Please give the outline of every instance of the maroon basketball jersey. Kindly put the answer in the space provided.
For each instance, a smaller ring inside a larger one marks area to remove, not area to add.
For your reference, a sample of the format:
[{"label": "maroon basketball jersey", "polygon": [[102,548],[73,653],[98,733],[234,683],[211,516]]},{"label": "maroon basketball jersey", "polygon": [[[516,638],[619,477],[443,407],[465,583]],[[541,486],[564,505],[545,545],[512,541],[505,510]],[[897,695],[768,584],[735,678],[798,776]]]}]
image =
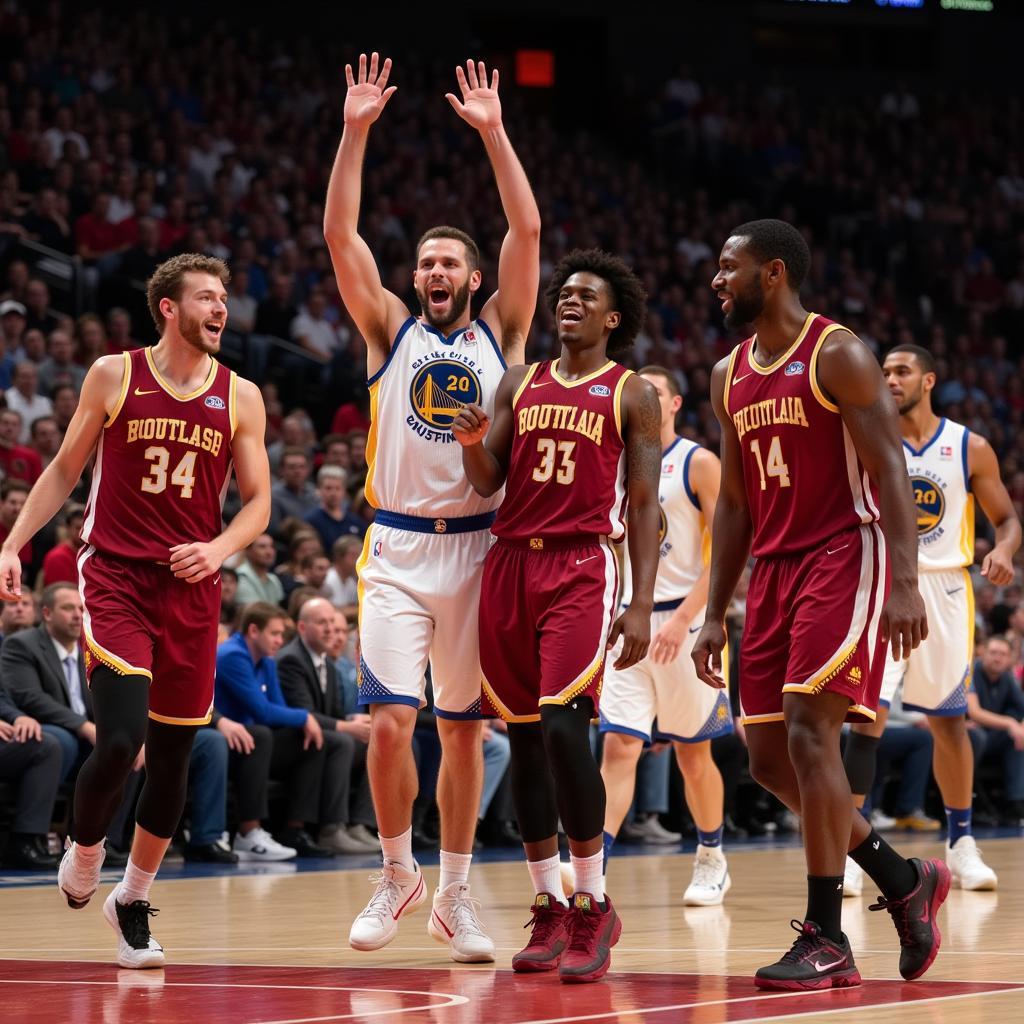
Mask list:
[{"label": "maroon basketball jersey", "polygon": [[844,328],[821,316],[810,313],[793,345],[768,368],[759,365],[753,357],[756,335],[737,346],[730,357],[724,395],[725,407],[734,424],[741,446],[743,475],[753,527],[753,554],[757,557],[784,555],[811,549],[846,529],[878,520],[879,514],[870,481],[836,406],[820,389],[816,376],[818,354],[827,335]]},{"label": "maroon basketball jersey", "polygon": [[102,553],[128,558],[168,562],[170,548],[180,543],[211,541],[222,529],[222,501],[231,470],[231,442],[236,422],[236,374],[212,359],[206,382],[188,394],[181,393],[159,375],[148,347],[124,352],[124,374],[120,398],[104,426],[97,448],[93,479],[84,522],[83,539]]},{"label": "maroon basketball jersey", "polygon": [[572,382],[558,375],[557,360],[532,364],[513,399],[514,431],[505,496],[491,531],[500,538],[515,540],[604,535],[616,541],[623,535],[626,498],[624,445],[621,433],[621,391],[630,371],[609,360],[600,370]]}]

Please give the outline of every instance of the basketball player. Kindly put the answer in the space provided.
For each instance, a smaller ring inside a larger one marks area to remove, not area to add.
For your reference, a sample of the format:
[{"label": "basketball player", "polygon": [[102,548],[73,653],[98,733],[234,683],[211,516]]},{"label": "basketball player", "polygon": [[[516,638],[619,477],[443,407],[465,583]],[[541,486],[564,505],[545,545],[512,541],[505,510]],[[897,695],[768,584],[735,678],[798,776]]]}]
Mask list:
[{"label": "basketball player", "polygon": [[[873,784],[878,743],[887,722],[889,704],[902,680],[904,708],[925,712],[934,740],[933,770],[945,803],[948,831],[946,858],[954,886],[972,890],[995,890],[998,876],[981,858],[971,831],[974,761],[966,726],[966,695],[974,660],[974,589],[967,569],[974,561],[974,498],[995,528],[996,542],[980,570],[990,583],[1000,586],[1014,581],[1013,557],[1021,542],[1021,527],[1011,499],[1000,479],[997,457],[987,441],[964,426],[934,414],[930,398],[936,382],[934,361],[926,349],[906,344],[888,353],[882,371],[899,410],[904,453],[916,503],[920,586],[930,624],[929,635],[907,660],[889,660],[885,666],[878,715],[873,723],[853,726],[844,758],[856,805],[861,806]],[[846,875],[852,895],[860,895],[863,877],[856,863],[848,860]]]},{"label": "basketball player", "polygon": [[[604,786],[589,744],[589,722],[597,714],[606,654],[621,639],[615,668],[623,671],[643,659],[648,647],[658,553],[659,403],[652,385],[608,358],[630,347],[646,313],[643,288],[623,261],[597,250],[575,250],[557,264],[545,294],[554,317],[561,347],[559,359],[509,369],[497,392],[493,422],[480,404],[467,405],[455,419],[467,476],[480,495],[494,495],[507,483],[506,496],[492,530],[498,540],[486,558],[480,606],[480,628],[485,712],[509,722],[513,798],[535,892],[530,944],[513,959],[513,970],[533,972],[558,968],[562,982],[593,982],[605,974],[622,926],[603,885]],[[631,605],[615,618],[618,570],[611,543],[622,540],[627,516],[632,573]],[[557,835],[559,817],[568,837],[576,887],[572,910],[562,902]]]},{"label": "basketball player", "polygon": [[874,719],[887,640],[896,658],[905,657],[928,634],[924,606],[918,590],[913,508],[900,448],[896,412],[877,364],[866,347],[846,329],[802,308],[798,294],[811,258],[802,234],[785,222],[761,219],[735,228],[722,250],[713,284],[730,329],[751,323],[757,331],[714,368],[711,397],[722,428],[722,485],[716,509],[708,607],[692,656],[702,680],[721,689],[726,609],[751,550],[756,559],[748,593],[741,656],[740,696],[753,777],[802,818],[808,874],[808,909],[792,948],[778,962],[758,970],[754,983],[764,989],[812,989],[858,985],[861,979],[840,923],[844,859],[848,851],[883,890],[876,907],[890,912],[901,940],[900,974],[909,980],[920,976],[933,961],[941,942],[935,915],[949,889],[949,873],[944,861],[904,860],[852,809],[838,741],[844,720]]},{"label": "basketball player", "polygon": [[[165,961],[163,950],[151,935],[149,891],[184,807],[189,759],[195,730],[211,718],[220,599],[220,564],[265,529],[270,509],[270,478],[264,442],[265,413],[259,390],[214,360],[226,322],[228,269],[220,259],[187,253],[161,263],[148,283],[148,304],[161,336],[156,346],[101,357],[87,373],[78,407],[58,453],[35,485],[0,553],[0,598],[13,601],[22,590],[17,552],[57,512],[78,480],[90,455],[96,455],[78,562],[84,610],[85,657],[96,720],[96,745],[80,772],[75,789],[74,834],[58,871],[58,886],[72,909],[83,908],[98,888],[107,827],[120,802],[124,783],[145,741],[146,778],[138,804],[136,829],[125,876],[104,902],[103,915],[118,935],[118,963],[125,968],[161,967]],[[223,531],[221,505],[233,465],[244,505]]]},{"label": "basketball player", "polygon": [[368,768],[385,862],[369,904],[351,925],[350,944],[358,950],[378,950],[394,938],[400,916],[416,909],[425,899],[424,881],[412,854],[412,807],[418,784],[411,744],[417,709],[424,704],[424,675],[429,657],[442,754],[437,796],[441,817],[441,873],[427,930],[460,962],[492,961],[495,947],[478,920],[468,878],[483,773],[477,616],[481,571],[500,494],[481,499],[466,481],[451,425],[466,401],[492,409],[495,390],[508,363],[522,363],[539,283],[539,214],[526,177],[503,128],[496,70],[489,81],[483,62],[456,69],[462,98],[446,97],[459,115],[480,132],[509,224],[498,265],[498,288],[473,321],[469,304],[481,285],[478,248],[468,235],[452,226],[429,229],[419,241],[413,279],[421,314],[413,317],[401,299],[383,287],[372,254],[357,232],[361,171],[369,130],[396,89],[387,85],[391,62],[361,55],[357,80],[348,66],[345,127],[327,193],[325,232],[343,300],[366,342],[372,424],[367,447],[366,497],[377,510],[358,563],[360,608],[360,702],[372,705]]},{"label": "basketball player", "polygon": [[[683,894],[686,906],[720,905],[731,884],[722,848],[723,779],[711,756],[711,739],[732,732],[732,718],[728,695],[704,685],[696,676],[689,654],[701,624],[709,587],[705,542],[719,492],[720,466],[716,456],[675,433],[676,416],[683,403],[679,388],[670,370],[649,365],[638,372],[657,392],[661,411],[660,436],[661,447],[659,556],[649,656],[630,669],[608,672],[602,694],[600,728],[604,738],[601,772],[607,794],[604,828],[605,853],[609,851],[632,801],[637,765],[644,743],[650,743],[655,718],[658,737],[671,739],[685,784],[685,798],[699,832],[692,882]],[[626,554],[622,606],[630,605],[630,561]]]}]

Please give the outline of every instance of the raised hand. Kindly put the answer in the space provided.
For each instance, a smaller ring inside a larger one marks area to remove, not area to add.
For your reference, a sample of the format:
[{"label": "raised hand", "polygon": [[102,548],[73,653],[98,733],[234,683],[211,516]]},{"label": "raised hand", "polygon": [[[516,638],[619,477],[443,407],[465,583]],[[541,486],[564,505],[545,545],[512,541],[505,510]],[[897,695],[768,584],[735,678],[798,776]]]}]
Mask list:
[{"label": "raised hand", "polygon": [[453,93],[447,93],[446,97],[459,116],[479,131],[499,127],[502,122],[500,99],[497,92],[499,77],[497,69],[492,70],[491,82],[488,88],[486,68],[484,62],[467,60],[465,72],[460,65],[455,70],[462,97],[461,102]]},{"label": "raised hand", "polygon": [[377,120],[388,101],[396,90],[395,86],[386,86],[392,63],[390,58],[385,59],[378,72],[379,55],[375,52],[371,55],[368,70],[366,53],[360,54],[358,70],[358,83],[354,76],[352,65],[346,64],[346,78],[348,87],[344,107],[344,124],[359,127],[367,127]]}]

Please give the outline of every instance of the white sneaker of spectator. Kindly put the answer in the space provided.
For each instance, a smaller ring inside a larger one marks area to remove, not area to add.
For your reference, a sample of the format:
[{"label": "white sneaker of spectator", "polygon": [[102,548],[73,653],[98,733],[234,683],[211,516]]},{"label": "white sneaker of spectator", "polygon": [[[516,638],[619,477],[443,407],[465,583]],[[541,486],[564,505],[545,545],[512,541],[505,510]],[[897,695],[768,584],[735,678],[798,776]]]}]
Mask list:
[{"label": "white sneaker of spectator", "polygon": [[372,833],[368,827],[362,824],[348,825],[349,834],[362,842],[366,843],[379,852],[382,848],[379,838]]},{"label": "white sneaker of spectator", "polygon": [[684,894],[684,904],[688,906],[714,906],[722,903],[725,895],[731,887],[731,882],[724,853],[720,847],[708,847],[698,844],[694,864],[692,879]]},{"label": "white sneaker of spectator", "polygon": [[385,861],[380,874],[370,875],[370,880],[375,883],[375,890],[368,904],[354,921],[350,929],[349,942],[352,948],[362,951],[372,951],[383,947],[389,943],[397,933],[399,920],[403,915],[414,912],[424,901],[426,897],[424,880],[418,864],[410,871],[393,862]]},{"label": "white sneaker of spectator", "polygon": [[951,887],[967,890],[996,890],[998,882],[997,875],[982,859],[973,836],[965,835],[960,838],[953,847],[946,845],[946,860],[952,874]]},{"label": "white sneaker of spectator", "polygon": [[262,827],[257,827],[245,835],[237,834],[234,842],[233,849],[241,862],[272,862],[288,860],[296,857],[296,850],[279,843],[266,831]]},{"label": "white sneaker of spectator", "polygon": [[880,831],[887,830],[893,830],[896,826],[896,819],[887,815],[881,810],[877,808],[871,811],[870,822],[875,829]]},{"label": "white sneaker of spectator", "polygon": [[83,864],[79,845],[67,838],[66,848],[58,869],[57,880],[59,889],[72,909],[81,909],[85,907],[98,888],[102,866],[105,856],[105,839],[101,841],[98,853],[94,851],[87,864]]},{"label": "white sneaker of spectator", "polygon": [[683,836],[679,833],[671,832],[663,827],[656,814],[649,814],[646,818],[637,820],[634,824],[633,835],[641,838],[644,843],[655,845],[671,845],[681,842]]},{"label": "white sneaker of spectator", "polygon": [[846,857],[843,885],[843,898],[861,897],[863,891],[864,871],[852,858]]},{"label": "white sneaker of spectator", "polygon": [[321,827],[318,840],[318,845],[338,853],[347,854],[359,854],[363,855],[379,853],[379,847],[362,841],[352,834],[351,829],[343,824],[329,824]]},{"label": "white sneaker of spectator", "polygon": [[442,890],[436,890],[433,899],[433,908],[428,924],[428,932],[436,941],[448,944],[452,960],[464,963],[493,962],[495,958],[494,942],[484,932],[477,915],[480,901],[470,896],[470,884],[456,881]]}]

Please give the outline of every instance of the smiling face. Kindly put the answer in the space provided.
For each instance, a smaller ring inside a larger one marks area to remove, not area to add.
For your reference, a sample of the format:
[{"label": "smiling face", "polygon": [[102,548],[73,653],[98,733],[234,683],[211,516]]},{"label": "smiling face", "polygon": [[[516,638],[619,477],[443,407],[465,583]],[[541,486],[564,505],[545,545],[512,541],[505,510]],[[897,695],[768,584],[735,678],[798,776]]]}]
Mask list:
[{"label": "smiling face", "polygon": [[569,346],[589,347],[607,338],[620,322],[620,313],[614,308],[615,298],[607,282],[596,274],[579,270],[566,279],[559,292],[555,310],[556,328],[559,342]]},{"label": "smiling face", "polygon": [[168,322],[174,317],[181,337],[190,345],[202,352],[212,355],[219,351],[221,336],[226,325],[227,315],[227,292],[221,280],[216,275],[190,272],[184,275],[180,298],[177,302],[168,298],[161,300],[160,308]]},{"label": "smiling face", "polygon": [[753,322],[764,311],[765,297],[761,278],[762,266],[749,251],[744,238],[733,236],[726,241],[719,258],[719,269],[711,284],[719,299],[727,328],[735,330]]},{"label": "smiling face", "polygon": [[479,269],[470,270],[465,244],[457,239],[440,237],[428,239],[420,248],[416,269],[413,276],[414,286],[425,319],[431,326],[446,332],[457,326],[467,313],[470,299],[480,286],[481,276]]}]

